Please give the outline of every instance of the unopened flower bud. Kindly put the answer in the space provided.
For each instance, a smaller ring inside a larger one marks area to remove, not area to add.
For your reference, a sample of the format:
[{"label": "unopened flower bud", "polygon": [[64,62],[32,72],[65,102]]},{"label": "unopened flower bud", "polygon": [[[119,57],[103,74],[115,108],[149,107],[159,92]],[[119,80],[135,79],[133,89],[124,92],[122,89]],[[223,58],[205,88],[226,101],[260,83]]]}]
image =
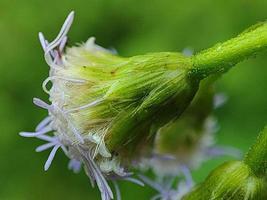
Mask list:
[{"label": "unopened flower bud", "polygon": [[[67,33],[72,23],[74,16],[73,11],[67,18],[55,40],[48,42],[40,32],[39,37],[45,53],[45,59],[50,67],[49,77],[43,82],[43,88],[49,95],[50,104],[38,99],[34,99],[35,104],[47,110],[49,114],[37,127],[35,132],[24,132],[20,135],[27,137],[35,137],[49,142],[37,148],[37,152],[53,148],[45,165],[47,171],[57,151],[60,147],[71,160],[69,168],[77,172],[82,162],[93,185],[96,182],[101,192],[102,199],[108,200],[113,198],[113,194],[106,180],[122,179],[129,180],[129,173],[125,170],[124,166],[131,162],[132,157],[138,156],[138,151],[152,139],[160,127],[180,116],[190,103],[198,89],[200,81],[206,76],[226,71],[226,65],[217,65],[212,68],[211,63],[221,64],[226,60],[228,68],[237,62],[243,60],[235,58],[243,55],[247,56],[262,49],[267,43],[261,40],[262,44],[252,36],[266,29],[267,25],[261,27],[232,41],[235,46],[226,43],[215,50],[219,54],[214,57],[214,49],[209,50],[191,57],[187,57],[179,53],[164,52],[160,53],[154,53],[126,58],[115,55],[110,51],[99,46],[94,43],[94,38],[89,38],[85,43],[64,50],[67,39]],[[238,54],[238,48],[247,47],[252,47],[249,51],[241,49]],[[52,87],[48,90],[47,83],[52,82]],[[46,134],[53,131],[53,137]],[[236,51],[230,56],[232,50]]]},{"label": "unopened flower bud", "polygon": [[[95,181],[101,191],[102,199],[113,199],[113,194],[106,180],[129,179],[129,174],[124,166],[130,162],[132,157],[138,154],[136,146],[142,141],[149,137],[149,132],[155,131],[161,126],[182,113],[190,102],[198,88],[199,80],[189,78],[191,66],[191,59],[179,53],[155,53],[127,58],[120,57],[94,43],[94,38],[90,38],[83,44],[63,50],[67,39],[67,34],[75,14],[71,13],[64,24],[57,38],[50,43],[39,33],[40,40],[45,53],[45,59],[50,67],[49,77],[43,82],[43,88],[49,95],[50,104],[38,99],[34,98],[34,103],[40,107],[48,110],[49,116],[37,126],[36,133],[22,132],[21,135],[27,137],[36,137],[49,142],[36,150],[41,151],[53,147],[45,166],[46,171],[49,167],[57,150],[61,148],[71,160],[69,168],[77,172],[80,166],[79,162],[84,164],[86,172],[94,185]],[[52,82],[52,87],[48,90],[47,83]],[[55,133],[53,137],[45,134],[51,132]]]},{"label": "unopened flower bud", "polygon": [[183,200],[207,200],[205,199],[213,200],[217,199],[226,200],[230,199],[235,200],[260,200],[267,199],[267,183],[266,179],[267,145],[267,128],[265,128],[262,133],[261,132],[256,142],[251,148],[245,157],[243,161],[234,161],[228,162],[220,166],[210,173],[206,180],[185,196],[184,196]]}]

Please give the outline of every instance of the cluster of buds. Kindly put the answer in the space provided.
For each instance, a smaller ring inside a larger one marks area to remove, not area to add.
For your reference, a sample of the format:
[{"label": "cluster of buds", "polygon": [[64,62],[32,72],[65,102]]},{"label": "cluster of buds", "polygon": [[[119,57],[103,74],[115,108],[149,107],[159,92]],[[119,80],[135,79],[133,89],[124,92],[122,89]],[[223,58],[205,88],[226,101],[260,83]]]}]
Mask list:
[{"label": "cluster of buds", "polygon": [[[237,37],[193,56],[188,57],[180,53],[165,52],[159,53],[154,53],[126,58],[116,55],[112,52],[95,44],[95,38],[89,38],[85,43],[66,49],[67,35],[74,18],[74,12],[71,12],[67,18],[55,40],[48,42],[43,35],[39,34],[40,41],[44,51],[45,60],[50,67],[49,77],[43,82],[43,90],[48,93],[50,104],[35,98],[34,103],[38,106],[48,111],[48,116],[39,124],[34,132],[21,132],[20,135],[27,137],[34,137],[48,142],[35,150],[39,152],[51,148],[51,152],[45,164],[46,171],[49,167],[57,151],[60,147],[70,159],[69,168],[77,173],[83,165],[93,187],[96,183],[100,191],[102,200],[109,200],[115,198],[107,180],[114,182],[118,200],[120,196],[116,181],[121,179],[131,181],[138,184],[143,185],[140,180],[132,177],[133,174],[129,171],[133,163],[141,162],[146,155],[151,155],[154,151],[166,154],[170,151],[175,154],[184,156],[182,162],[190,167],[195,165],[190,160],[194,159],[194,155],[188,159],[186,154],[180,153],[187,144],[181,144],[181,148],[173,150],[172,144],[167,143],[169,136],[173,138],[173,133],[169,134],[169,125],[186,111],[184,117],[178,126],[182,126],[185,120],[187,128],[192,123],[198,123],[195,128],[200,127],[196,144],[201,148],[207,139],[203,131],[209,129],[206,126],[210,112],[210,97],[214,98],[209,93],[210,88],[205,86],[199,93],[204,95],[197,95],[196,100],[192,101],[204,78],[218,75],[225,72],[237,63],[263,49],[267,46],[267,25],[263,24],[250,29]],[[201,109],[203,96],[207,96],[208,104]],[[184,185],[179,185],[178,189],[184,191]],[[52,88],[47,87],[48,82],[52,82]],[[175,193],[176,198],[180,198],[180,193]],[[200,114],[191,118],[194,112]],[[191,104],[191,109],[186,108]],[[187,152],[192,152],[190,148]]]}]

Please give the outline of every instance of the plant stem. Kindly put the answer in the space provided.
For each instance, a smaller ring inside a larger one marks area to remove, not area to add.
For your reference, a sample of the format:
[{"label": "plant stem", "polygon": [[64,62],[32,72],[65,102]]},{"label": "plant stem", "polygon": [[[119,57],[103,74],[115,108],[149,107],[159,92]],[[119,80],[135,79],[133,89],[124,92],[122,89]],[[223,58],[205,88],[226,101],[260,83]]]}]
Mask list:
[{"label": "plant stem", "polygon": [[196,76],[200,78],[204,78],[211,74],[215,74],[222,73],[228,71],[231,67],[240,62],[250,57],[263,50],[267,47],[267,23],[260,23],[251,27],[236,37],[229,40],[223,43],[220,43],[211,48],[204,50],[192,57],[193,66],[192,73],[196,75]]}]

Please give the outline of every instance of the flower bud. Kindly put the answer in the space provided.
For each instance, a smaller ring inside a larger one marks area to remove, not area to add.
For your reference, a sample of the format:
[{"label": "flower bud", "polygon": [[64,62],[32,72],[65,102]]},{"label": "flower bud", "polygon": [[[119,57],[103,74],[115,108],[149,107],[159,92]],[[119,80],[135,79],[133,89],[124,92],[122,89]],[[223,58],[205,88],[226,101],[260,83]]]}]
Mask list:
[{"label": "flower bud", "polygon": [[243,161],[233,161],[225,163],[218,167],[212,172],[210,174],[205,181],[189,193],[182,199],[187,200],[194,200],[219,199],[226,200],[230,199],[235,200],[258,200],[267,198],[267,184],[266,177],[267,147],[267,128],[265,128],[262,133],[258,137],[256,142],[251,148],[245,157]]},{"label": "flower bud", "polygon": [[[35,149],[39,152],[53,147],[45,166],[46,171],[49,167],[57,150],[61,148],[71,160],[69,168],[77,171],[83,162],[87,174],[93,184],[97,184],[101,192],[102,199],[113,199],[113,194],[106,180],[122,179],[129,180],[129,174],[124,167],[131,163],[132,158],[139,155],[139,151],[153,139],[159,128],[180,116],[190,103],[198,89],[200,80],[207,76],[224,70],[217,67],[212,71],[208,62],[211,58],[205,52],[192,57],[187,57],[179,53],[164,52],[160,53],[154,53],[126,58],[116,55],[112,52],[99,46],[94,43],[94,38],[89,38],[84,44],[64,49],[67,39],[67,35],[75,14],[71,12],[55,40],[48,42],[40,32],[39,37],[45,53],[45,59],[50,67],[49,77],[43,82],[43,88],[49,95],[49,104],[39,99],[33,99],[36,105],[47,110],[49,116],[38,125],[35,132],[22,132],[21,135],[27,137],[35,137],[49,142]],[[257,47],[253,48],[249,53],[257,51],[265,46],[257,43]],[[224,45],[219,58],[229,49],[229,45]],[[47,83],[52,82],[52,87],[48,90]],[[235,58],[223,56],[227,61]],[[247,34],[245,39],[252,38],[251,34]],[[203,63],[207,64],[208,68],[203,67]],[[47,134],[53,131],[53,136]],[[247,51],[240,52],[248,55]],[[245,41],[245,45],[251,44]],[[211,57],[215,60],[219,57]],[[240,48],[237,44],[235,48]]]},{"label": "flower bud", "polygon": [[[82,162],[93,185],[96,182],[101,192],[102,199],[110,199],[114,197],[106,179],[129,179],[129,174],[123,166],[131,162],[131,158],[138,155],[138,145],[142,146],[149,137],[150,132],[152,137],[157,129],[182,113],[191,101],[198,88],[199,80],[192,79],[189,72],[192,66],[191,59],[179,53],[154,53],[126,58],[118,56],[94,43],[94,38],[90,38],[83,44],[69,48],[64,51],[64,47],[67,40],[67,34],[73,19],[73,13],[70,13],[57,38],[50,43],[39,33],[40,40],[45,53],[45,59],[50,67],[49,77],[43,82],[43,88],[49,95],[50,104],[35,98],[34,103],[38,106],[47,110],[49,114],[38,126],[35,132],[22,132],[21,135],[27,137],[35,137],[49,142],[37,148],[37,152],[53,147],[45,166],[46,171],[49,167],[57,150],[61,148],[71,160],[69,168],[77,172]],[[52,87],[48,90],[47,83],[52,82]],[[54,136],[46,135],[52,131]]]},{"label": "flower bud", "polygon": [[265,178],[255,176],[252,170],[247,165],[240,161],[232,161],[224,164],[214,170],[208,177],[205,182],[197,187],[190,193],[183,198],[185,200],[205,200],[209,199],[210,200],[217,199],[226,200],[230,199],[235,200],[241,200],[245,199],[250,200],[258,200],[267,198],[267,191],[266,193],[267,187]]}]

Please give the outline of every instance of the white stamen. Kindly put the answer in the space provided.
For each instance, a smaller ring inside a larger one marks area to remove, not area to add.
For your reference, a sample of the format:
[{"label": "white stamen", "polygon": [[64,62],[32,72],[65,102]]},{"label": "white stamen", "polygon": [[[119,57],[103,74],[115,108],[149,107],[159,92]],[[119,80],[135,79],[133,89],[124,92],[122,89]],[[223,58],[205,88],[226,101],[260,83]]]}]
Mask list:
[{"label": "white stamen", "polygon": [[135,173],[132,172],[124,172],[124,174],[122,176],[123,178],[131,176]]},{"label": "white stamen", "polygon": [[[45,52],[47,48],[47,47],[49,44],[47,40],[45,38],[43,34],[44,33],[39,32],[38,34],[39,38],[39,40],[44,51]],[[52,61],[54,57],[55,59],[55,53],[52,49],[52,52],[51,50],[47,56],[50,56],[50,58]]]},{"label": "white stamen", "polygon": [[117,199],[117,200],[121,200],[121,195],[118,183],[116,182],[118,181],[112,181],[112,182],[114,186]]},{"label": "white stamen", "polygon": [[56,145],[54,144],[56,143],[48,143],[41,145],[37,147],[35,151],[37,152],[41,152],[50,148]]},{"label": "white stamen", "polygon": [[69,162],[68,167],[69,170],[73,170],[74,173],[78,173],[81,169],[81,162],[75,159],[71,159]]},{"label": "white stamen", "polygon": [[56,136],[50,137],[52,136],[42,135],[38,135],[40,136],[36,136],[36,138],[46,141],[51,142],[55,142],[57,140]]},{"label": "white stamen", "polygon": [[49,116],[48,116],[44,118],[37,126],[35,130],[38,131],[39,131],[44,128],[47,124],[51,122],[52,118]]},{"label": "white stamen", "polygon": [[37,106],[42,108],[45,109],[49,110],[51,107],[52,106],[48,104],[42,100],[38,98],[34,98],[33,101],[33,103]]},{"label": "white stamen", "polygon": [[162,186],[154,181],[153,181],[147,177],[142,175],[138,175],[139,178],[145,183],[159,192],[162,193],[164,190]]},{"label": "white stamen", "polygon": [[70,109],[65,112],[68,113],[77,111],[85,109],[90,107],[95,106],[102,102],[104,100],[101,99],[97,99],[99,100],[96,100],[85,105],[75,108]]},{"label": "white stamen", "polygon": [[83,155],[85,166],[86,166],[88,171],[95,180],[97,184],[101,194],[102,200],[108,200],[113,199],[113,194],[106,180],[102,174],[102,173],[94,161],[91,157],[91,156],[87,151],[86,153],[81,149],[79,149],[81,154]]},{"label": "white stamen", "polygon": [[60,146],[60,144],[56,144],[58,145],[55,145],[50,154],[49,155],[49,156],[45,164],[44,169],[46,172],[48,170],[51,165],[52,162],[58,149]]},{"label": "white stamen", "polygon": [[51,127],[49,126],[48,126],[44,128],[40,131],[36,132],[20,132],[19,135],[25,137],[35,137],[40,135],[44,135],[42,134],[52,131]]},{"label": "white stamen", "polygon": [[60,52],[59,52],[56,50],[54,51],[55,55],[53,62],[53,66],[58,66],[58,65],[60,62]]},{"label": "white stamen", "polygon": [[68,16],[63,25],[59,33],[55,39],[46,47],[45,54],[45,59],[47,63],[50,67],[54,68],[58,67],[53,61],[49,55],[52,50],[61,44],[62,40],[65,40],[65,36],[66,36],[70,28],[74,18],[74,12],[72,11]]},{"label": "white stamen", "polygon": [[[164,200],[180,200],[182,196],[183,196],[193,187],[188,187],[188,184],[186,184],[182,181],[183,182],[179,182],[178,188],[176,189],[172,189],[172,186],[174,182],[177,177],[172,177],[171,179],[167,180],[167,183],[164,182],[164,180],[160,180],[163,182],[161,184],[149,179],[146,176],[140,175],[139,176],[146,184],[150,186],[154,189],[160,193],[151,198],[151,200],[161,199]],[[178,180],[180,181],[180,179]]]},{"label": "white stamen", "polygon": [[47,45],[47,41],[46,41],[44,36],[43,33],[39,32],[38,34],[39,38],[39,40],[44,51],[46,51]]},{"label": "white stamen", "polygon": [[[48,65],[52,68],[56,70],[57,70],[57,69],[59,66],[55,64],[57,62],[54,60],[53,59],[50,55],[51,52],[53,52],[52,49],[51,51],[45,54],[45,59]],[[55,52],[54,53],[55,55]],[[56,55],[55,56],[56,58]]]},{"label": "white stamen", "polygon": [[232,147],[222,146],[214,146],[207,149],[207,155],[212,156],[231,156],[235,158],[239,158],[238,159],[242,158],[242,151],[241,151],[238,149]]},{"label": "white stamen", "polygon": [[127,177],[128,178],[124,178],[124,180],[134,183],[143,187],[144,185],[145,184],[141,181],[135,178]]},{"label": "white stamen", "polygon": [[62,144],[61,143],[61,148],[66,156],[70,155],[69,154],[67,148]]},{"label": "white stamen", "polygon": [[59,51],[62,52],[63,52],[63,50],[67,42],[68,37],[66,36],[64,36],[59,46]]},{"label": "white stamen", "polygon": [[190,171],[188,167],[183,165],[180,167],[183,174],[184,174],[187,187],[190,188],[194,185],[194,182]]},{"label": "white stamen", "polygon": [[60,43],[64,37],[65,37],[69,30],[72,24],[74,17],[74,11],[72,11],[68,16],[65,21],[61,28],[61,29],[59,33],[55,39],[51,42],[47,48],[46,52],[48,52],[53,49],[60,44]]},{"label": "white stamen", "polygon": [[225,94],[221,93],[219,93],[215,95],[213,100],[214,108],[216,109],[221,107],[222,106],[227,102],[228,98]]}]

